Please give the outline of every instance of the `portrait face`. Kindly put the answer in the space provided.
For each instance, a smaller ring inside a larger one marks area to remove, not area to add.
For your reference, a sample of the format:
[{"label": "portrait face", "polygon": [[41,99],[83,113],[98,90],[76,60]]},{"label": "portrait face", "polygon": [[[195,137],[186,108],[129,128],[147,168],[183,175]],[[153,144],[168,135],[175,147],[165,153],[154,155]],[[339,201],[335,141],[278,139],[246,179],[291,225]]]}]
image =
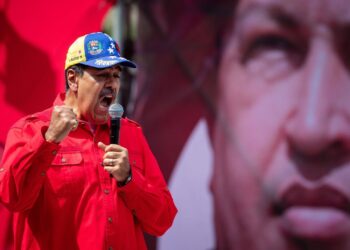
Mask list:
[{"label": "portrait face", "polygon": [[229,32],[222,53],[218,75],[219,96],[218,101],[218,116],[215,127],[214,138],[215,164],[212,183],[215,205],[215,219],[218,249],[282,250],[305,249],[350,249],[350,75],[350,2],[346,0],[241,0],[238,4],[234,17],[232,28]]},{"label": "portrait face", "polygon": [[97,69],[89,67],[84,70],[84,74],[80,77],[77,77],[77,84],[75,85],[77,88],[76,92],[77,96],[77,101],[75,110],[79,118],[88,121],[93,124],[102,124],[108,122],[108,109],[110,105],[114,102],[117,96],[120,86],[120,78],[121,68],[118,66],[104,69]]}]

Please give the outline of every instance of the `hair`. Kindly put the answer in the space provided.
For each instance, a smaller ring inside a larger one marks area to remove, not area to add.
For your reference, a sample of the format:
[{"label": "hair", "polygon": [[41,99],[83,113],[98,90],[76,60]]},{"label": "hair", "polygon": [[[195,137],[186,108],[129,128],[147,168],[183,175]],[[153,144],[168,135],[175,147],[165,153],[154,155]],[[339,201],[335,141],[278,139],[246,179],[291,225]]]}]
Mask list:
[{"label": "hair", "polygon": [[87,66],[80,64],[76,64],[71,66],[65,70],[65,83],[66,93],[69,89],[68,77],[67,74],[68,70],[72,70],[76,72],[79,76],[83,76],[84,72],[84,71],[87,67]]},{"label": "hair", "polygon": [[234,20],[238,3],[239,3],[239,0],[222,0],[217,3],[217,2],[210,0],[206,0],[212,4],[208,4],[207,9],[207,15],[212,17],[212,22],[213,28],[216,32],[215,41],[215,45],[218,52],[218,56],[217,60],[220,62],[223,51],[222,51],[226,45],[228,37],[229,38],[234,27]]}]

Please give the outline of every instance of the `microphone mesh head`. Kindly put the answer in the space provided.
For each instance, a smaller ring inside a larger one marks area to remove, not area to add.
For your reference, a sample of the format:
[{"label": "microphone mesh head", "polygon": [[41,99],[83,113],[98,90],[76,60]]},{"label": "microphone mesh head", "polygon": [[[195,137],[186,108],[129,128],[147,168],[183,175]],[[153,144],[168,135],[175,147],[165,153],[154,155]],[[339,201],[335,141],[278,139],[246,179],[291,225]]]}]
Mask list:
[{"label": "microphone mesh head", "polygon": [[111,118],[113,119],[117,118],[121,118],[123,114],[124,110],[122,106],[118,103],[115,103],[110,106],[108,111]]}]

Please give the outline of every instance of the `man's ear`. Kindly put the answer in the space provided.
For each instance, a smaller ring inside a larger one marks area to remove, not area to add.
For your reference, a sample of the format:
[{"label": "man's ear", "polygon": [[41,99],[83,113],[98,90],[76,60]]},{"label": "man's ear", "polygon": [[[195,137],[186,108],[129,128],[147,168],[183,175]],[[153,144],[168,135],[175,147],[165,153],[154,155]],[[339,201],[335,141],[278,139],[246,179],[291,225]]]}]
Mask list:
[{"label": "man's ear", "polygon": [[71,91],[76,92],[78,89],[78,84],[79,76],[77,72],[71,69],[68,69],[67,74],[67,79],[69,87],[69,88]]}]

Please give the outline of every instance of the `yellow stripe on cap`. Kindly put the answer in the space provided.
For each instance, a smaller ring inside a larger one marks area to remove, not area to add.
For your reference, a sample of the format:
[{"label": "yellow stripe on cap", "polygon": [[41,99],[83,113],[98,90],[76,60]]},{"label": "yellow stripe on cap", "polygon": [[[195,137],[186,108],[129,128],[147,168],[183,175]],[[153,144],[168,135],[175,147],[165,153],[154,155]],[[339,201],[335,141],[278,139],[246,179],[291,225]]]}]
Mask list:
[{"label": "yellow stripe on cap", "polygon": [[81,37],[80,37],[69,47],[66,58],[65,65],[65,69],[66,69],[73,65],[86,61],[86,58],[84,46],[84,42],[86,35]]}]

